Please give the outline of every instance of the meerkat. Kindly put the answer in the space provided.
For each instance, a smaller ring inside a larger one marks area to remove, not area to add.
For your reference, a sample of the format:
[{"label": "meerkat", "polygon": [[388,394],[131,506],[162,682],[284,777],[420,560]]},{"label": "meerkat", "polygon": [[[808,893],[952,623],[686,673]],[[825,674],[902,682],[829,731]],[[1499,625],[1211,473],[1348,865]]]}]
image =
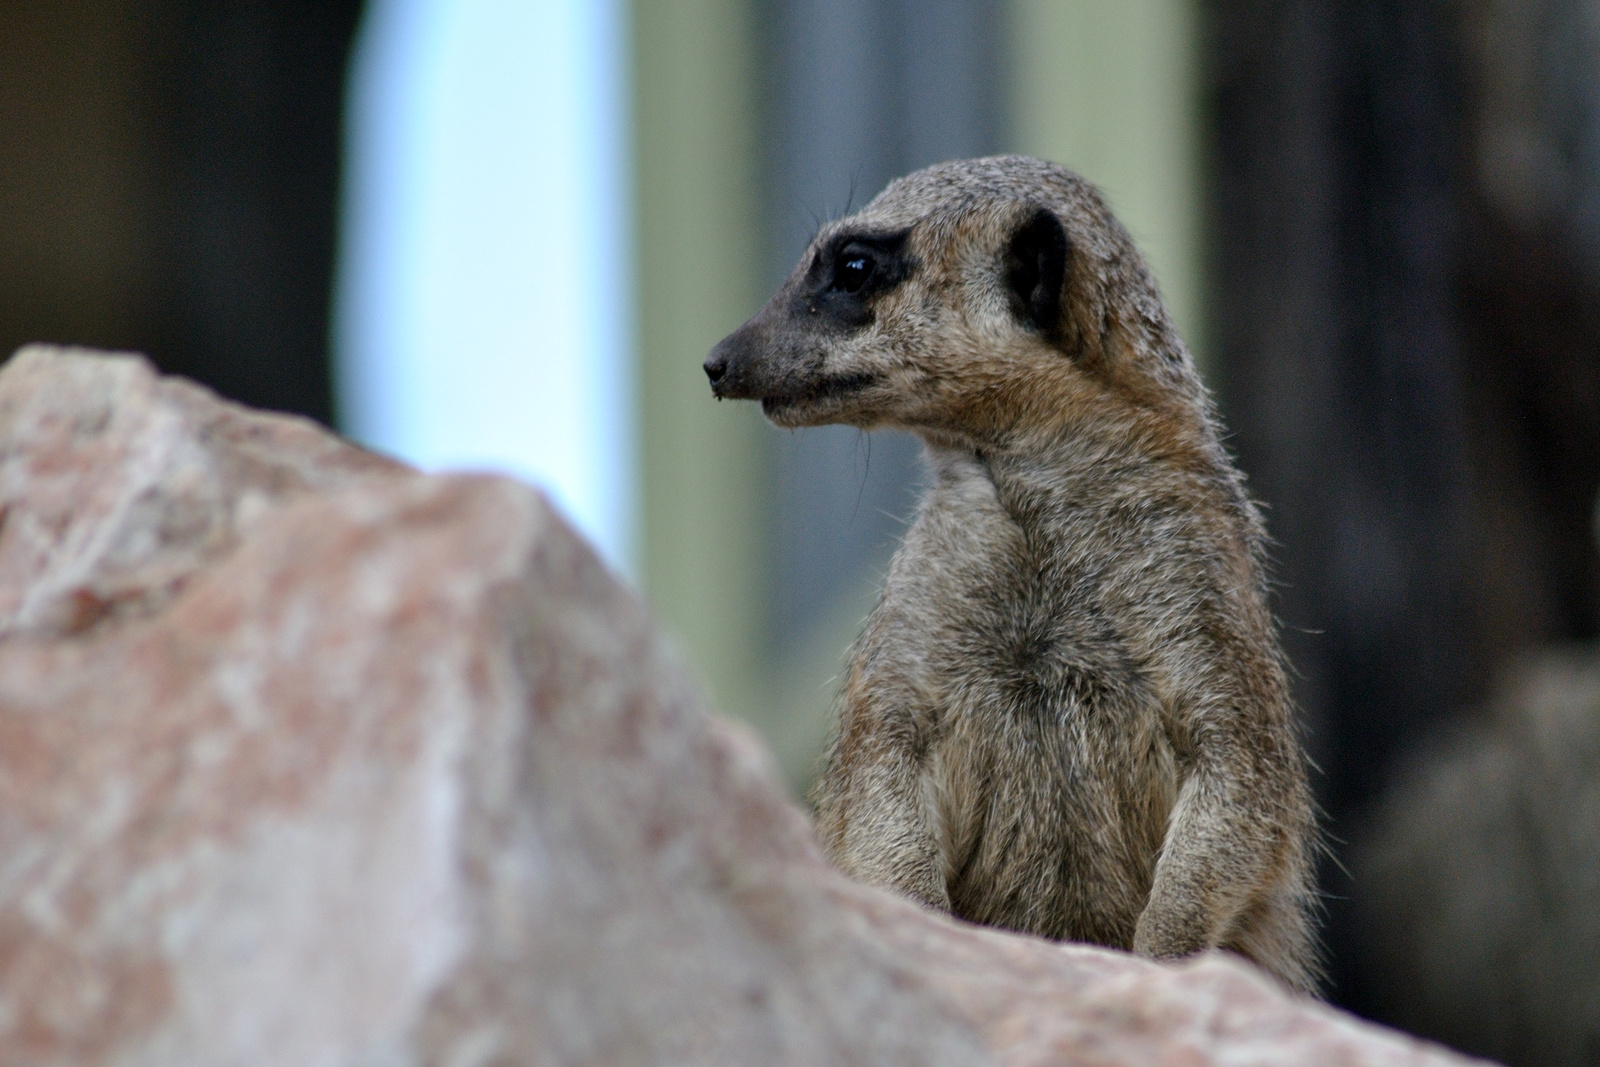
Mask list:
[{"label": "meerkat", "polygon": [[977,923],[1116,947],[1166,961],[1218,946],[1251,959],[1295,990],[1314,991],[1318,973],[1313,920],[1314,813],[1264,574],[1262,522],[1221,442],[1213,407],[1139,252],[1093,188],[1067,169],[1026,157],[998,157],[940,164],[895,181],[859,213],[823,226],[784,285],[754,317],[717,345],[704,365],[715,397],[756,399],[776,426],[902,427],[922,437],[933,480],[888,569],[881,597],[850,656],[825,769],[812,797],[823,847],[844,872]]}]

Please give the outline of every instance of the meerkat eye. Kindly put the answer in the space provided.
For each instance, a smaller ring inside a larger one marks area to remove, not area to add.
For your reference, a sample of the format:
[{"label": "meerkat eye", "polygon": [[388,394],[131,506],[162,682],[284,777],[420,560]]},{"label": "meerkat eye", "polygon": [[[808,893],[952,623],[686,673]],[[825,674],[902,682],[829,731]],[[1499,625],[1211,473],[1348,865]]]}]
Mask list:
[{"label": "meerkat eye", "polygon": [[847,293],[857,293],[863,288],[871,277],[876,265],[875,258],[858,246],[851,245],[841,250],[836,265],[834,275],[834,287]]}]

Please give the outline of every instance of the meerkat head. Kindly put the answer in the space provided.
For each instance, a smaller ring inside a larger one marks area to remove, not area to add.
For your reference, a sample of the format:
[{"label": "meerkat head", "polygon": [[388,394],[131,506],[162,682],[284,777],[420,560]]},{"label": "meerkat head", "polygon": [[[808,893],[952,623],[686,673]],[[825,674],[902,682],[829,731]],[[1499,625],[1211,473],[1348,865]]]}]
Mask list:
[{"label": "meerkat head", "polygon": [[1142,259],[1092,187],[1065,168],[1025,157],[999,157],[940,164],[895,181],[859,213],[823,226],[784,285],[755,316],[717,345],[703,365],[716,397],[758,399],[770,421],[785,427],[842,423],[863,427],[890,426],[979,438],[1069,418],[1107,400],[1156,403],[1193,402],[1202,395],[1187,354],[1174,333]]}]

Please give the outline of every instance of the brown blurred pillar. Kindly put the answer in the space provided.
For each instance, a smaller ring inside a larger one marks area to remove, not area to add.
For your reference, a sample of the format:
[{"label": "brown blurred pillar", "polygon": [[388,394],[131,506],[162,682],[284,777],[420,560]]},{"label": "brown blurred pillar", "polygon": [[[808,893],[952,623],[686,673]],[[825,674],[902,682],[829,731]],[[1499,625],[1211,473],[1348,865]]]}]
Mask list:
[{"label": "brown blurred pillar", "polygon": [[329,419],[331,412],[327,341],[345,64],[360,5],[352,0],[68,0],[8,0],[0,26],[0,351],[36,339],[145,350],[165,368],[199,378],[240,401]]},{"label": "brown blurred pillar", "polygon": [[[1279,601],[1333,835],[1344,842],[1361,833],[1360,817],[1408,755],[1472,714],[1498,672],[1533,646],[1595,635],[1600,627],[1600,568],[1589,518],[1600,476],[1600,212],[1600,197],[1508,213],[1490,149],[1507,132],[1515,146],[1549,141],[1564,172],[1530,177],[1553,188],[1600,190],[1600,153],[1582,148],[1600,129],[1600,57],[1562,45],[1583,40],[1580,5],[1541,0],[1448,4],[1440,0],[1366,0],[1359,2],[1212,0],[1209,6],[1209,108],[1212,138],[1213,351],[1235,445],[1276,540]],[[1346,901],[1350,886],[1330,863],[1327,874],[1338,999],[1382,1017],[1385,1006],[1370,1001],[1348,935],[1361,921]],[[1545,91],[1564,76],[1574,82],[1570,95]]]}]

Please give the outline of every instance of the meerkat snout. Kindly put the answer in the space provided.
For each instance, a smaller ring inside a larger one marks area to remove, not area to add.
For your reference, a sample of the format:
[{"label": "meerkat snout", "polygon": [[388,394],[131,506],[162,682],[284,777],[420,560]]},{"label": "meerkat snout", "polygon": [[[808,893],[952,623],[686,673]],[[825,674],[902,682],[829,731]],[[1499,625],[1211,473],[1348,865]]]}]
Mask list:
[{"label": "meerkat snout", "polygon": [[716,397],[758,399],[769,417],[785,426],[837,421],[877,421],[873,392],[883,386],[884,368],[865,351],[853,355],[837,347],[870,336],[884,301],[914,270],[915,263],[906,246],[908,231],[860,229],[832,233],[827,240],[815,241],[808,257],[762,311],[716,346],[704,366]]},{"label": "meerkat snout", "polygon": [[882,595],[854,650],[839,700],[839,723],[814,801],[823,846],[844,871],[977,922],[1174,958],[1217,946],[1250,957],[1294,988],[1313,989],[1317,972],[1312,872],[1317,833],[1275,625],[1267,605],[1261,521],[1221,443],[1211,404],[1137,249],[1091,187],[1064,168],[1018,156],[945,163],[895,181],[859,213],[825,226],[772,300],[715,348],[705,367],[717,397],[756,399],[777,425],[901,426],[922,435],[934,479],[889,569]]},{"label": "meerkat snout", "polygon": [[727,366],[727,361],[725,356],[719,354],[714,351],[712,355],[707,358],[703,364],[703,368],[714,390],[726,372]]}]

